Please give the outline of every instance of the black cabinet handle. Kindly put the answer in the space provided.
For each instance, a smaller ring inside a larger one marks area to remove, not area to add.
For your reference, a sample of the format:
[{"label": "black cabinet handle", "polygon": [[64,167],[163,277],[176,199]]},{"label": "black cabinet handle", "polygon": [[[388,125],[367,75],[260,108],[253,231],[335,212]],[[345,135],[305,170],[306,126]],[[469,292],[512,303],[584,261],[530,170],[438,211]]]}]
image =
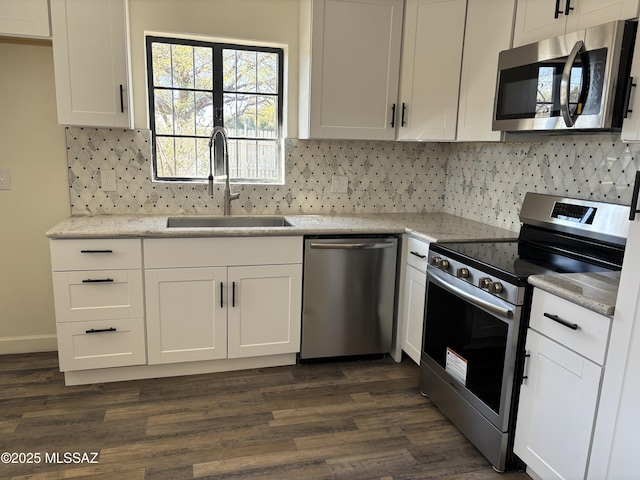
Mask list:
[{"label": "black cabinet handle", "polygon": [[118,330],[114,327],[110,327],[112,328],[98,329],[94,329],[86,330],[85,333],[88,334],[100,333],[109,332],[115,332]]},{"label": "black cabinet handle", "polygon": [[392,106],[392,112],[391,127],[394,128],[395,126],[395,118],[396,106],[395,102]]},{"label": "black cabinet handle", "polygon": [[403,128],[406,124],[405,119],[406,105],[403,101],[402,105],[401,120],[401,125]]},{"label": "black cabinet handle", "polygon": [[574,10],[574,8],[570,6],[571,2],[571,0],[566,0],[565,10],[564,15],[568,16],[570,12],[570,11]]},{"label": "black cabinet handle", "polygon": [[232,282],[232,307],[235,308],[236,298],[236,293],[235,282]]},{"label": "black cabinet handle", "polygon": [[103,250],[81,250],[81,253],[84,254],[96,254],[109,253],[113,253],[113,251],[109,249],[105,249]]},{"label": "black cabinet handle", "polygon": [[627,118],[629,113],[633,113],[633,110],[630,108],[632,88],[636,87],[638,85],[633,82],[633,77],[629,77],[626,88],[625,95],[625,105],[623,110],[624,112],[624,118]]},{"label": "black cabinet handle", "polygon": [[548,313],[544,313],[544,316],[564,326],[573,330],[577,330],[579,328],[578,324],[572,323],[562,319],[557,316],[558,315]]},{"label": "black cabinet handle", "polygon": [[422,259],[426,258],[426,255],[423,255],[415,251],[410,251],[411,254],[417,257]]},{"label": "black cabinet handle", "polygon": [[84,279],[83,278],[82,283],[113,283],[114,281],[113,279],[109,278],[106,278],[102,279]]},{"label": "black cabinet handle", "polygon": [[632,198],[630,207],[630,211],[629,220],[634,222],[636,214],[640,212],[637,205],[638,201],[640,186],[640,171],[637,171],[635,177],[635,181],[633,189]]},{"label": "black cabinet handle", "polygon": [[524,381],[529,378],[527,374],[524,373],[528,373],[527,365],[528,363],[528,359],[530,358],[530,354],[527,354],[525,350],[524,360],[523,373],[521,384],[524,384]]},{"label": "black cabinet handle", "polygon": [[220,308],[224,308],[223,297],[224,291],[223,286],[223,282],[220,282]]},{"label": "black cabinet handle", "polygon": [[120,101],[121,113],[124,113],[124,102],[123,89],[123,85],[121,84],[119,85],[120,97]]},{"label": "black cabinet handle", "polygon": [[559,15],[563,14],[563,12],[560,8],[560,0],[556,0],[555,10],[554,14],[554,18],[557,19],[559,18]]}]

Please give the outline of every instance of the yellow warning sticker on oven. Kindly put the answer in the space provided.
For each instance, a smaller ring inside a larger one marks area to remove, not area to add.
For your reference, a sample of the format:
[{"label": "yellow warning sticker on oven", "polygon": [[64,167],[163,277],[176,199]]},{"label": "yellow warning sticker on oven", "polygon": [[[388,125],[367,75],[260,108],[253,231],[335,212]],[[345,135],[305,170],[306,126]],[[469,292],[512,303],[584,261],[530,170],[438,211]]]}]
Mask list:
[{"label": "yellow warning sticker on oven", "polygon": [[453,377],[462,384],[466,386],[467,370],[468,361],[460,355],[451,349],[452,348],[447,347],[446,358],[445,370]]}]

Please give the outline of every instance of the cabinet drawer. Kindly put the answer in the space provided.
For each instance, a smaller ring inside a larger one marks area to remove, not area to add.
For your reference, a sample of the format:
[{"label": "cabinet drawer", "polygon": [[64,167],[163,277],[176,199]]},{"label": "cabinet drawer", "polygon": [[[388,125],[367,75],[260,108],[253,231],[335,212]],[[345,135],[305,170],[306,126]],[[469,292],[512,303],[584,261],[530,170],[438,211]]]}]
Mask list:
[{"label": "cabinet drawer", "polygon": [[407,246],[407,264],[417,269],[421,272],[426,273],[427,261],[427,257],[429,249],[429,243],[418,239],[414,237],[409,236]]},{"label": "cabinet drawer", "polygon": [[142,270],[101,270],[93,271],[53,272],[54,297],[57,322],[71,322],[91,320],[102,320],[144,317]]},{"label": "cabinet drawer", "polygon": [[[595,362],[600,365],[604,363],[612,319],[599,314],[547,292],[535,288],[533,299],[530,323],[531,328]],[[576,325],[578,329],[574,330],[548,317],[554,316],[563,321]]]},{"label": "cabinet drawer", "polygon": [[51,259],[53,271],[78,270],[127,269],[142,268],[141,239],[93,239],[87,240],[79,239],[59,240],[61,239],[50,240]]},{"label": "cabinet drawer", "polygon": [[57,323],[60,371],[93,369],[145,364],[146,358],[144,328],[144,322],[143,318],[113,320]]}]

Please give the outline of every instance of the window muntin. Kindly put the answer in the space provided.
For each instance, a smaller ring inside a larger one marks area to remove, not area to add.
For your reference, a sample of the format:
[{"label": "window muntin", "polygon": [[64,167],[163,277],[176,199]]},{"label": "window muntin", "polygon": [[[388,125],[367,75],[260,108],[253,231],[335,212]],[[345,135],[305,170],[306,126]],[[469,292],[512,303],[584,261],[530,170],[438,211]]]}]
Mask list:
[{"label": "window muntin", "polygon": [[[150,122],[153,138],[153,166],[155,179],[189,181],[206,179],[209,172],[208,136],[214,125],[224,125],[229,136],[230,181],[241,183],[283,183],[284,177],[282,140],[283,96],[283,49],[226,44],[148,36],[147,41]],[[220,141],[215,144],[222,155]],[[213,172],[218,175],[224,172]]]}]

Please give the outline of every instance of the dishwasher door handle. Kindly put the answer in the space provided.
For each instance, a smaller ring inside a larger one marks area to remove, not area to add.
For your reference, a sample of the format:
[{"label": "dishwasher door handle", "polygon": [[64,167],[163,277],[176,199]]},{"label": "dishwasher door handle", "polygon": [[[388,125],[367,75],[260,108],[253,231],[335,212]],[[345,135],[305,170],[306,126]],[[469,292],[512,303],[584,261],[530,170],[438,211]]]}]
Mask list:
[{"label": "dishwasher door handle", "polygon": [[392,242],[362,243],[313,243],[313,242],[309,244],[310,248],[319,249],[373,249],[390,248],[396,245]]}]

